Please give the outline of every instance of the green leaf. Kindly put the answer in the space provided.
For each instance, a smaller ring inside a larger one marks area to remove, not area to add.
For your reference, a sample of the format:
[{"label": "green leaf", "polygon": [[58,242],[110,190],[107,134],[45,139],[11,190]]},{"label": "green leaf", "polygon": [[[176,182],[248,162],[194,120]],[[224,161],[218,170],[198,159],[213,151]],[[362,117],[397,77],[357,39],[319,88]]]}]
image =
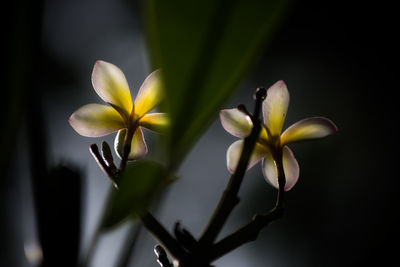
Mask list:
[{"label": "green leaf", "polygon": [[256,60],[265,45],[286,5],[286,1],[272,0],[253,1],[243,0],[229,0],[173,1],[153,0],[147,2],[147,13],[148,37],[152,59],[155,66],[163,69],[164,80],[166,88],[165,110],[170,113],[171,123],[171,130],[169,148],[172,166],[177,166],[203,131],[216,116],[218,111]]},{"label": "green leaf", "polygon": [[102,223],[102,229],[106,230],[115,226],[129,217],[132,218],[136,218],[146,211],[152,200],[157,193],[168,184],[171,179],[166,169],[161,164],[151,161],[138,161],[127,165],[123,173],[118,178],[118,190],[113,191],[110,197]]}]

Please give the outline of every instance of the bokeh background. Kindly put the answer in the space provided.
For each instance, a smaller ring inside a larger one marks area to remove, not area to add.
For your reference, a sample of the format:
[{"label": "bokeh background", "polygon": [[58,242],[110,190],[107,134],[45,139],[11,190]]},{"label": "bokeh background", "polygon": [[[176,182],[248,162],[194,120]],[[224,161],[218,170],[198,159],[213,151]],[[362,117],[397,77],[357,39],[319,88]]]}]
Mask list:
[{"label": "bokeh background", "polygon": [[[303,118],[316,115],[328,117],[340,128],[337,134],[326,139],[291,146],[300,164],[300,181],[287,195],[287,209],[283,218],[262,231],[258,240],[242,247],[218,260],[215,266],[361,266],[374,263],[380,266],[396,266],[399,233],[398,226],[399,184],[396,163],[395,143],[397,118],[396,113],[397,69],[395,37],[398,33],[395,10],[383,2],[356,3],[356,1],[331,2],[306,0],[291,2],[270,42],[260,54],[256,64],[250,73],[242,82],[233,97],[226,102],[225,107],[230,108],[242,103],[252,108],[252,94],[258,86],[268,87],[281,78],[287,83],[291,96],[285,127]],[[94,230],[106,197],[110,184],[89,153],[88,146],[94,142],[100,144],[101,139],[113,143],[113,136],[96,139],[81,137],[67,124],[70,114],[84,104],[102,102],[91,87],[90,75],[95,61],[101,59],[114,63],[124,71],[134,95],[151,69],[141,17],[140,5],[136,2],[103,0],[44,1],[43,6],[14,4],[4,22],[7,66],[13,66],[14,57],[8,56],[18,50],[9,39],[20,34],[19,40],[24,40],[23,33],[18,32],[18,14],[29,17],[41,16],[42,20],[39,30],[42,66],[36,76],[41,85],[33,94],[27,94],[17,111],[6,110],[7,104],[3,105],[4,120],[11,120],[15,128],[12,137],[5,136],[1,143],[12,147],[11,153],[2,157],[4,166],[0,186],[0,266],[30,266],[25,254],[33,254],[37,238],[30,175],[26,125],[32,123],[37,126],[38,143],[47,144],[43,152],[48,166],[61,163],[82,172],[83,191],[70,191],[66,183],[64,201],[68,201],[68,194],[81,194],[83,203],[81,211],[81,247],[85,249]],[[178,220],[196,236],[200,234],[215,206],[229,178],[225,160],[226,149],[236,139],[223,130],[216,115],[215,120],[191,151],[178,173],[180,179],[169,187],[154,210],[156,217],[170,230]],[[248,172],[240,193],[241,202],[232,214],[221,235],[225,235],[248,221],[256,212],[265,212],[273,206],[276,192],[264,180],[258,164]],[[92,266],[113,266],[130,226],[126,225],[101,238]],[[143,229],[129,266],[158,266],[153,251],[156,241]],[[13,98],[12,85],[2,87],[2,103],[9,103]],[[144,132],[151,151],[154,137],[152,133]],[[62,233],[70,231],[64,226],[58,230],[57,219],[52,227]],[[20,113],[26,108],[36,116],[30,117]],[[25,60],[21,52],[19,60]]]}]

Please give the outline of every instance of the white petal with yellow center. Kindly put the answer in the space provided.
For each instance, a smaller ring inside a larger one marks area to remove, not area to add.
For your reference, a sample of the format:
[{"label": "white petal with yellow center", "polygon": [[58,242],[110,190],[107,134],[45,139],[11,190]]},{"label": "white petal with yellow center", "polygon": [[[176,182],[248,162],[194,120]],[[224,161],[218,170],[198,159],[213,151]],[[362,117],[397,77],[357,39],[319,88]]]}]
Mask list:
[{"label": "white petal with yellow center", "polygon": [[232,109],[225,109],[220,111],[220,117],[221,123],[224,129],[231,134],[235,136],[240,138],[244,138],[248,136],[250,133],[253,126],[253,124],[249,116],[245,114],[241,111],[236,108]]},{"label": "white petal with yellow center", "polygon": [[[239,140],[231,144],[227,151],[227,167],[229,171],[229,172],[234,173],[239,162],[242,151],[243,150],[244,140]],[[266,147],[258,143],[257,142],[252,153],[246,170],[250,169],[252,167],[258,162],[266,155],[269,153],[269,152]]]},{"label": "white petal with yellow center", "polygon": [[263,113],[264,121],[265,125],[270,129],[271,135],[275,136],[280,135],[283,126],[287,111],[290,97],[286,85],[283,81],[278,81],[268,89],[266,98],[263,103]]},{"label": "white petal with yellow center", "polygon": [[[148,150],[146,145],[141,127],[138,127],[135,131],[135,132],[131,141],[131,147],[130,152],[128,158],[128,160],[135,160],[143,157],[147,154]],[[124,129],[119,131],[115,139],[114,145],[115,151],[116,151],[119,158],[122,158],[124,147],[124,142],[126,133],[126,129]]]},{"label": "white petal with yellow center", "polygon": [[[283,149],[283,156],[282,161],[286,180],[285,187],[285,191],[289,190],[297,183],[299,176],[299,167],[297,161],[292,152],[286,145]],[[278,181],[278,174],[277,167],[271,155],[267,155],[263,160],[262,165],[263,175],[267,182],[273,186],[278,189],[279,188]]]},{"label": "white petal with yellow center", "polygon": [[110,103],[122,109],[129,116],[132,110],[132,100],[131,95],[127,81],[123,72],[116,66],[110,63],[103,61],[99,60],[95,64],[92,75],[92,83],[94,88],[96,92],[105,102]]},{"label": "white petal with yellow center", "polygon": [[312,117],[300,121],[292,125],[288,128],[284,132],[281,137],[281,141],[282,145],[304,140],[322,138],[326,136],[330,135],[334,133],[338,130],[336,126],[333,122],[326,118],[322,117]]},{"label": "white petal with yellow center", "polygon": [[125,127],[124,121],[120,114],[113,108],[109,106],[105,105],[97,104],[87,104],[76,111],[69,117],[69,122],[73,129],[81,135],[89,137],[99,137],[104,136],[116,131]]},{"label": "white petal with yellow center", "polygon": [[153,109],[157,105],[160,103],[164,96],[164,92],[163,85],[161,79],[161,70],[156,70],[149,75],[145,80],[140,88],[140,89],[135,100],[134,107],[134,111],[137,117],[141,117],[145,114]]},{"label": "white petal with yellow center", "polygon": [[167,114],[165,113],[150,113],[152,114],[147,114],[142,117],[139,121],[139,125],[150,130],[160,133],[166,133],[168,129],[169,125],[169,118]]}]

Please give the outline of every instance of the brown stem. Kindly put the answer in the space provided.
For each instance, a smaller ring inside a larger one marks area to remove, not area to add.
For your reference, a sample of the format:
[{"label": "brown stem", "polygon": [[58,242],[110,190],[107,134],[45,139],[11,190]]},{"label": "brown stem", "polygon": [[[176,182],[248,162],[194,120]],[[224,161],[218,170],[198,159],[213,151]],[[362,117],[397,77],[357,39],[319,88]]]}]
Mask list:
[{"label": "brown stem", "polygon": [[275,159],[276,165],[277,163],[278,177],[278,192],[276,204],[275,208],[283,208],[285,191],[286,178],[285,176],[283,164],[282,159],[282,151],[281,149],[277,159]]},{"label": "brown stem", "polygon": [[110,178],[113,183],[114,186],[116,186],[115,179],[115,171],[107,165],[100,153],[97,145],[95,144],[91,144],[89,148],[90,151],[93,156],[98,164],[106,175]]},{"label": "brown stem", "polygon": [[163,247],[159,245],[157,245],[154,247],[154,251],[157,256],[157,261],[160,265],[162,267],[173,267],[173,266],[170,262],[166,253]]},{"label": "brown stem", "polygon": [[250,157],[259,135],[261,128],[261,124],[258,118],[260,113],[262,101],[265,99],[266,91],[264,88],[258,88],[255,94],[255,107],[253,115],[251,117],[253,124],[252,130],[249,136],[245,138],[244,145],[240,159],[235,172],[231,177],[227,186],[203,234],[199,241],[201,247],[207,247],[213,243],[221,230],[231,212],[239,201],[239,199],[237,195],[244,177]]},{"label": "brown stem", "polygon": [[126,131],[126,134],[124,140],[124,144],[122,158],[120,164],[120,171],[124,170],[128,159],[129,154],[131,150],[131,142],[135,131],[138,126],[137,123],[130,123]]},{"label": "brown stem", "polygon": [[231,234],[214,245],[211,249],[209,256],[209,262],[210,262],[226,254],[244,244],[252,241],[256,240],[261,230],[267,226],[273,221],[278,219],[283,216],[284,206],[285,185],[286,181],[282,160],[282,152],[277,153],[276,161],[278,172],[278,183],[279,185],[276,203],[274,207],[271,211],[266,214],[260,215],[255,215],[251,221],[235,232]]},{"label": "brown stem", "polygon": [[146,228],[162,245],[162,246],[166,248],[174,258],[179,259],[183,259],[186,253],[183,250],[180,246],[176,239],[149,213],[147,213],[141,217],[141,220],[143,224]]}]

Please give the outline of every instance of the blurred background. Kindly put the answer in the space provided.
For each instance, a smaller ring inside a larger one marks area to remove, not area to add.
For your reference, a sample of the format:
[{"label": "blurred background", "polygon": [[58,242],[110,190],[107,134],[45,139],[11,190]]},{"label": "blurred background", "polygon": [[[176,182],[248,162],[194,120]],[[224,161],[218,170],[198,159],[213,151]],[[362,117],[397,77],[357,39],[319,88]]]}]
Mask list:
[{"label": "blurred background", "polygon": [[[395,109],[397,82],[397,48],[393,40],[398,33],[395,10],[383,2],[358,3],[348,2],[307,1],[291,1],[269,43],[258,57],[257,63],[224,107],[231,108],[243,103],[251,110],[253,106],[252,95],[257,86],[268,87],[278,80],[285,80],[292,97],[284,128],[301,119],[312,116],[324,116],[335,122],[339,129],[337,134],[325,139],[291,146],[300,165],[300,181],[287,195],[285,216],[262,231],[257,241],[245,245],[215,262],[217,267],[232,266],[359,266],[374,263],[384,266],[397,266],[399,185],[394,149],[396,124]],[[95,61],[101,59],[115,64],[123,70],[134,95],[151,69],[138,2],[102,0],[51,0],[39,5],[26,1],[15,2],[2,19],[7,69],[15,68],[16,62],[37,58],[41,63],[33,77],[24,77],[24,67],[16,72],[6,72],[7,84],[2,90],[2,121],[8,131],[3,131],[1,145],[12,152],[1,156],[3,171],[0,183],[0,266],[31,266],[25,254],[34,261],[38,258],[36,225],[32,193],[37,189],[29,177],[44,170],[32,170],[30,155],[35,155],[35,162],[47,166],[64,165],[73,170],[75,179],[61,187],[55,207],[82,202],[81,208],[69,212],[82,214],[79,223],[69,227],[81,227],[81,240],[72,240],[87,248],[111,184],[89,153],[88,146],[105,140],[112,144],[114,136],[96,139],[79,136],[68,124],[68,117],[78,108],[87,103],[102,103],[92,88],[90,77]],[[224,131],[216,114],[215,120],[191,151],[178,172],[180,179],[168,188],[153,213],[170,231],[178,220],[197,237],[205,226],[229,179],[225,158],[227,147],[237,139]],[[263,178],[260,165],[256,165],[247,174],[240,192],[241,201],[230,217],[220,237],[238,228],[258,212],[265,212],[273,206],[276,190],[268,185]],[[129,227],[125,225],[101,238],[92,266],[113,266]],[[156,241],[143,229],[129,266],[158,266],[153,251]],[[58,247],[62,247],[71,229],[55,214],[49,231],[60,234]],[[39,20],[34,37],[24,34],[24,24]],[[25,51],[33,38],[40,45],[33,56]],[[144,132],[151,152],[154,138],[153,132]],[[19,84],[27,85],[29,92],[15,90]],[[28,140],[33,127],[35,144]],[[38,82],[39,87],[30,86],[32,80]]]}]

